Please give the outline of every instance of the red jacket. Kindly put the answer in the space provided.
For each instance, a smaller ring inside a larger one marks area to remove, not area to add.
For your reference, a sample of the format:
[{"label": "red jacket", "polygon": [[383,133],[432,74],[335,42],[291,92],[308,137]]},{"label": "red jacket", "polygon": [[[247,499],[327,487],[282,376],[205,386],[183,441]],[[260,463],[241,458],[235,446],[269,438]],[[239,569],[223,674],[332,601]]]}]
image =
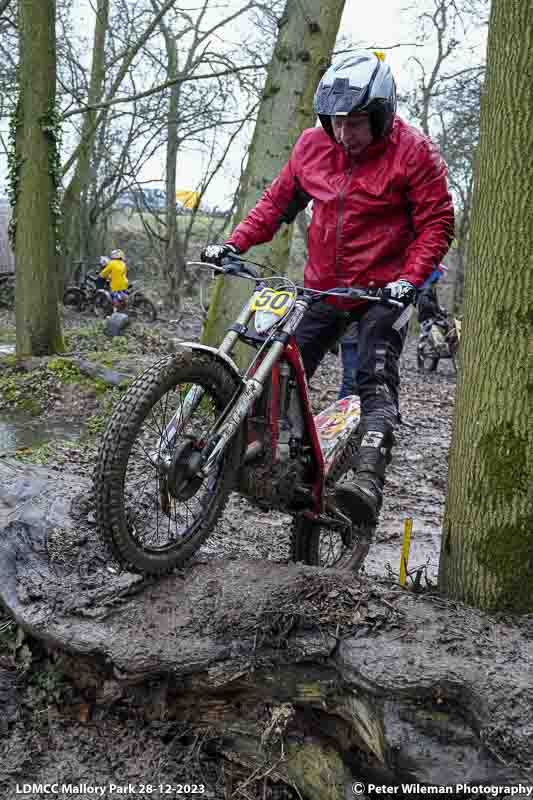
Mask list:
[{"label": "red jacket", "polygon": [[445,255],[453,237],[454,219],[452,200],[448,191],[446,166],[437,149],[426,136],[396,116],[390,133],[367,148],[361,160],[350,166],[344,149],[321,128],[306,129],[294,146],[290,159],[256,205],[232,233],[229,241],[243,253],[254,245],[270,241],[283,221],[288,223],[313,199],[313,211],[308,233],[308,257],[304,274],[306,287],[321,289],[352,285],[366,287],[372,282],[378,287],[402,277],[419,287]]}]

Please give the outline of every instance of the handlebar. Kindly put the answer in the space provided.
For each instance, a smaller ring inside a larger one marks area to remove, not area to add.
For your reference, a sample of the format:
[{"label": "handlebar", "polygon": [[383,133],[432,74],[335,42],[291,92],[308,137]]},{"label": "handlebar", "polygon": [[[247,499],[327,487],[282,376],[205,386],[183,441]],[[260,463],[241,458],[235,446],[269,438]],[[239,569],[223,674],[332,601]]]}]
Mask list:
[{"label": "handlebar", "polygon": [[341,287],[319,293],[330,296],[343,298],[353,300],[361,300],[373,302],[381,302],[387,305],[404,309],[404,304],[400,302],[383,296],[383,290],[379,288],[374,289],[361,287]]},{"label": "handlebar", "polygon": [[220,267],[206,262],[196,261],[187,262],[187,266],[196,266],[209,269],[216,273],[227,275],[231,275],[249,280],[258,281],[264,280],[254,266],[234,256],[229,256],[223,259],[224,266]]},{"label": "handlebar", "polygon": [[[393,307],[401,309],[405,307],[403,303],[395,300],[383,297],[383,290],[379,288],[357,287],[340,287],[329,290],[316,290],[300,286],[291,282],[299,294],[304,294],[315,297],[317,301],[324,296],[337,297],[349,300],[359,300],[373,302],[380,302]],[[188,266],[196,266],[209,269],[216,273],[238,277],[260,283],[264,281],[254,266],[236,256],[226,256],[221,267],[204,262],[188,262]],[[282,278],[287,280],[286,276],[272,276]]]}]

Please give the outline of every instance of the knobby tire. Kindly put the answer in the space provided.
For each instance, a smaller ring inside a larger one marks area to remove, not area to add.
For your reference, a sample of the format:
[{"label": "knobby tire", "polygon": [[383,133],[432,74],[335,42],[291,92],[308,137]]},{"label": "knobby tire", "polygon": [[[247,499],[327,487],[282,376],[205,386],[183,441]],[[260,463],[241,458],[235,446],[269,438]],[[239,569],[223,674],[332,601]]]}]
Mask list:
[{"label": "knobby tire", "polygon": [[[243,451],[242,429],[237,433],[227,447],[215,478],[206,479],[208,496],[204,506],[201,496],[195,500],[199,503],[199,520],[194,522],[187,534],[160,547],[158,530],[156,540],[157,546],[141,541],[137,534],[138,521],[131,521],[131,515],[138,513],[141,523],[145,520],[153,533],[153,519],[163,529],[171,526],[161,508],[154,510],[155,517],[143,510],[143,497],[157,501],[158,495],[151,489],[145,489],[149,479],[142,470],[135,474],[135,457],[132,453],[137,445],[137,437],[142,438],[145,424],[154,409],[159,409],[180,384],[187,386],[200,385],[206,389],[206,396],[213,400],[214,420],[218,418],[233,396],[238,386],[237,380],[228,367],[209,354],[184,351],[173,356],[162,359],[144,372],[133,382],[114,410],[104,435],[94,476],[94,489],[99,530],[120,562],[129,569],[147,575],[161,575],[185,564],[208,537],[220,516],[235,482]],[[130,456],[133,462],[132,479],[134,494],[128,497],[127,480]],[[135,480],[142,483],[142,493],[135,490]],[[157,427],[148,447],[158,438],[159,431]],[[162,484],[155,476],[158,470],[154,466],[154,479],[158,488]],[[139,452],[146,453],[146,445],[141,442]],[[176,500],[174,506],[175,523],[178,517]],[[172,506],[168,519],[172,519]]]},{"label": "knobby tire", "polygon": [[81,290],[77,288],[74,287],[66,289],[63,296],[63,306],[74,309],[81,312],[83,304],[83,296]]},{"label": "knobby tire", "polygon": [[131,307],[131,315],[136,318],[148,323],[156,321],[157,314],[155,306],[148,298],[141,294],[137,295],[133,295],[129,302]]},{"label": "knobby tire", "polygon": [[[329,551],[334,543],[333,537],[340,537],[340,533],[332,531],[302,515],[295,515],[293,519],[291,531],[291,557],[293,561],[315,566],[330,567],[349,570],[356,572],[360,569],[368,553],[375,529],[375,524],[362,523],[358,525],[353,525],[343,534],[342,547],[338,557],[327,557],[325,546],[329,543]],[[328,477],[328,485],[334,485],[352,467],[358,448],[355,432],[348,441],[340,457],[333,466]]]}]

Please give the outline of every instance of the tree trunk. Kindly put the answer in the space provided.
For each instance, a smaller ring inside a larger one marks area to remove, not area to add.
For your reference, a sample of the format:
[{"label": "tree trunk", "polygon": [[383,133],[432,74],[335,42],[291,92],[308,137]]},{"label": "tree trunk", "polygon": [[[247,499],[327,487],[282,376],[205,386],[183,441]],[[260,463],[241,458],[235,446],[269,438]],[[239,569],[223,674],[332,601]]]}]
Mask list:
[{"label": "tree trunk", "polygon": [[[76,261],[87,257],[86,247],[88,220],[88,210],[84,195],[88,192],[91,179],[91,159],[96,131],[96,122],[97,112],[93,110],[84,113],[79,152],[74,174],[65,192],[62,204],[63,224],[63,247],[62,270],[63,280],[68,277],[68,271],[71,264]],[[109,20],[109,0],[98,0],[94,33],[91,73],[87,101],[89,106],[96,104],[102,99],[105,76],[105,43]]]},{"label": "tree trunk", "polygon": [[[170,88],[167,125],[166,170],[166,238],[164,258],[164,272],[168,283],[169,299],[179,307],[180,303],[179,289],[182,284],[185,271],[185,261],[178,230],[176,207],[176,184],[178,141],[178,111],[181,85],[177,83]],[[167,26],[161,21],[161,28],[165,41],[167,57],[167,68],[168,78],[172,79],[177,75],[178,67],[178,57],[176,40]]]},{"label": "tree trunk", "polygon": [[16,143],[15,152],[18,174],[17,194],[14,215],[15,221],[16,299],[17,356],[46,355],[63,349],[58,303],[57,272],[57,216],[53,213],[57,206],[58,166],[56,103],[56,83],[55,0],[19,0],[20,61],[19,66],[19,96],[16,112]]},{"label": "tree trunk", "polygon": [[465,255],[463,250],[458,250],[456,261],[456,268],[453,287],[453,298],[451,307],[454,314],[461,314],[463,309],[464,297],[464,285],[465,263]]},{"label": "tree trunk", "polygon": [[[310,0],[303,15],[300,0],[287,0],[284,14],[279,24],[279,35],[269,70],[245,171],[239,193],[239,200],[234,222],[241,220],[255,205],[264,191],[285,163],[296,140],[303,130],[314,123],[313,98],[318,82],[331,56],[344,6],[344,0]],[[217,344],[221,339],[228,324],[234,319],[249,293],[250,285],[233,279],[225,283],[219,278],[214,294],[204,336],[208,343]],[[269,265],[279,273],[286,273],[293,226],[284,226],[273,243],[253,248],[251,257]]]},{"label": "tree trunk", "polygon": [[450,596],[486,609],[504,609],[516,612],[533,612],[533,545],[531,407],[531,379],[527,368],[531,342],[533,275],[530,259],[533,248],[533,226],[531,222],[533,162],[526,154],[533,152],[533,101],[530,76],[533,65],[533,20],[527,2],[506,3],[496,2],[492,5],[489,33],[487,78],[481,110],[481,131],[465,287],[465,320],[462,344],[462,368],[450,458],[449,488],[443,535],[440,570],[441,589]]},{"label": "tree trunk", "polygon": [[470,230],[472,207],[473,175],[471,176],[467,191],[464,196],[460,218],[456,231],[457,270],[455,275],[453,299],[453,309],[454,313],[458,314],[462,313],[464,301],[464,283],[465,267],[467,263],[467,253]]}]

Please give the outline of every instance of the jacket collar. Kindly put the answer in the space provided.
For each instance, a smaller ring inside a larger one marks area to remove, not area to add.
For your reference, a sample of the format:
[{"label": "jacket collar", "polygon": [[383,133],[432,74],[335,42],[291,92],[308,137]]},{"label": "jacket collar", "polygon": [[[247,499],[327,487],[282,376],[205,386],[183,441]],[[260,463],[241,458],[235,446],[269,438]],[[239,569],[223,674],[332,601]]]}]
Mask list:
[{"label": "jacket collar", "polygon": [[[351,162],[353,165],[367,162],[380,155],[386,150],[394,136],[399,125],[399,118],[395,115],[392,126],[386,135],[372,142],[363,152],[359,157]],[[334,142],[335,146],[341,150],[345,154],[344,148],[331,136]]]}]

